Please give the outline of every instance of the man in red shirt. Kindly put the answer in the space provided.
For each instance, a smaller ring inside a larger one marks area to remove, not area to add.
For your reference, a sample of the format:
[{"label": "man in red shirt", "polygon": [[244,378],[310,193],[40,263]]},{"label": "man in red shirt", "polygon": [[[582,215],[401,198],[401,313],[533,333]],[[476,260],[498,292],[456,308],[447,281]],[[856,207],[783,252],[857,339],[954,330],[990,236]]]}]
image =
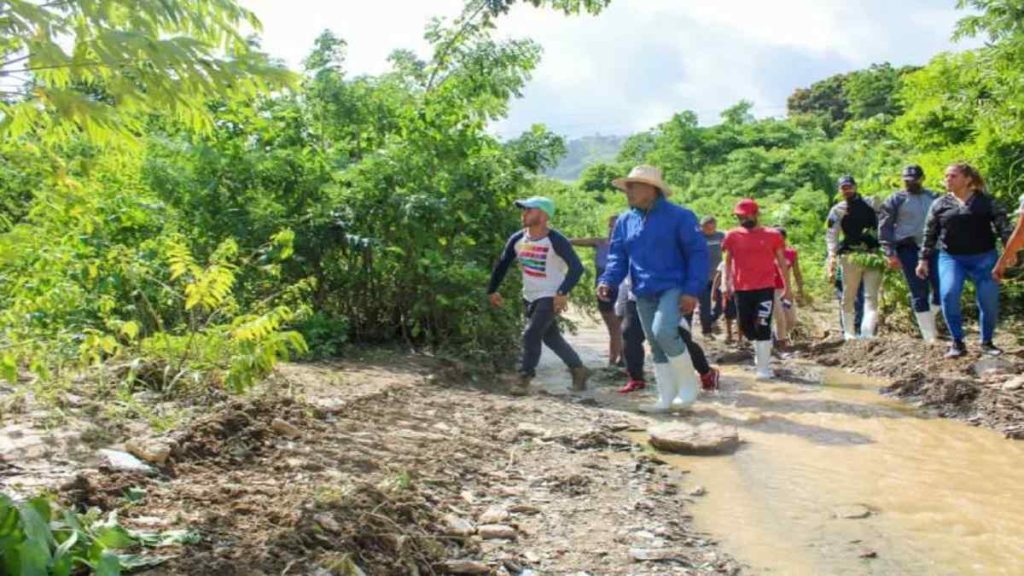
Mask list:
[{"label": "man in red shirt", "polygon": [[[787,269],[784,258],[785,239],[776,230],[759,226],[759,205],[752,199],[744,199],[737,203],[734,212],[741,226],[729,231],[723,243],[727,294],[736,294],[740,331],[754,344],[756,372],[757,379],[769,379],[775,377],[770,366],[772,342],[771,337],[771,326],[774,296],[778,271]],[[784,298],[791,299],[789,288],[783,283]]]}]

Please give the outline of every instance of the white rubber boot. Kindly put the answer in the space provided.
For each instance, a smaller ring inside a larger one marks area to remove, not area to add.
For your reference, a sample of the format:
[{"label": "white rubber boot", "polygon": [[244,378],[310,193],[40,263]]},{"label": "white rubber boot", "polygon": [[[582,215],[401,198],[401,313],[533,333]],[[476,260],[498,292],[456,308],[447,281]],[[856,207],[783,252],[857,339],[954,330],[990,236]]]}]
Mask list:
[{"label": "white rubber boot", "polygon": [[923,341],[927,343],[934,343],[937,338],[937,331],[935,314],[934,310],[930,310],[926,312],[917,312],[916,315]]},{"label": "white rubber boot", "polygon": [[841,311],[842,319],[842,323],[844,330],[843,337],[844,335],[844,341],[849,341],[856,340],[857,337],[853,330],[854,320],[853,318],[848,317],[845,311]]},{"label": "white rubber boot", "polygon": [[669,358],[669,366],[671,366],[677,387],[677,395],[674,399],[672,404],[673,408],[682,409],[688,408],[694,404],[699,394],[699,386],[696,371],[693,364],[692,359],[688,352]]},{"label": "white rubber boot", "polygon": [[771,357],[772,343],[769,339],[768,341],[754,341],[756,375],[756,379],[761,380],[765,380],[774,378],[774,373],[771,367]]},{"label": "white rubber boot", "polygon": [[672,366],[668,363],[655,363],[654,367],[659,399],[657,403],[653,405],[641,408],[641,412],[652,413],[665,413],[670,411],[672,407],[672,402],[678,392],[675,375]]},{"label": "white rubber boot", "polygon": [[865,307],[864,313],[861,325],[861,338],[866,339],[873,339],[877,328],[878,318],[877,310],[870,309]]}]

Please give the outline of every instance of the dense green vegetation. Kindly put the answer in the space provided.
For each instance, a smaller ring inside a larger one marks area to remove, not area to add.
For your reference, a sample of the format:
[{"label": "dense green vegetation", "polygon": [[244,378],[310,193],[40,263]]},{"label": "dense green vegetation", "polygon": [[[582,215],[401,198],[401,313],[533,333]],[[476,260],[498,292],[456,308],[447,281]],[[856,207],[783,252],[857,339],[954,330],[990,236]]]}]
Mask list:
[{"label": "dense green vegetation", "polygon": [[[740,197],[753,197],[762,204],[765,224],[786,226],[790,240],[801,250],[805,274],[821,297],[828,293],[824,279],[824,222],[829,208],[836,200],[836,177],[848,173],[856,176],[862,194],[882,200],[900,186],[899,169],[912,161],[925,167],[928,187],[943,192],[942,173],[947,164],[964,159],[980,168],[988,181],[988,189],[1012,212],[1024,190],[1024,128],[1020,111],[1024,102],[1024,18],[1024,2],[1009,0],[982,0],[960,3],[978,9],[978,15],[963,18],[954,34],[985,37],[991,43],[982,49],[938,55],[925,66],[897,68],[887,64],[828,78],[792,93],[786,119],[754,119],[749,102],[741,102],[723,112],[718,125],[700,126],[693,112],[680,112],[651,130],[628,137],[616,161],[586,167],[574,186],[545,185],[570,208],[559,224],[575,234],[602,234],[605,216],[625,207],[622,199],[607,184],[612,177],[625,174],[630,166],[643,162],[660,166],[676,192],[674,199],[701,215],[713,214],[727,227],[732,225],[731,208]],[[887,273],[885,307],[891,322],[909,320],[905,288],[898,272]],[[1003,308],[1012,315],[1021,314],[1021,282],[1006,282]]]},{"label": "dense green vegetation", "polygon": [[[793,94],[787,119],[754,119],[747,101],[729,108],[715,126],[701,126],[691,112],[680,112],[654,129],[625,139],[615,161],[590,165],[571,185],[538,176],[561,159],[567,144],[540,125],[505,143],[488,134],[487,125],[506,114],[510,99],[520,94],[541,55],[530,40],[495,40],[490,33],[515,0],[471,0],[459,20],[432,22],[425,35],[434,50],[428,59],[396,50],[384,75],[354,77],[345,70],[346,42],[326,31],[312,47],[301,71],[283,70],[237,31],[256,18],[230,0],[136,1],[9,2],[0,59],[5,78],[0,104],[0,361],[3,379],[15,381],[33,371],[46,382],[97,364],[128,366],[117,373],[125,383],[172,391],[213,384],[244,390],[284,357],[337,355],[348,342],[397,342],[493,360],[514,341],[518,319],[514,310],[489,310],[481,293],[492,262],[517,221],[512,198],[541,191],[560,199],[558,225],[572,234],[603,234],[604,218],[623,207],[608,181],[642,160],[663,167],[679,201],[729,222],[733,201],[749,195],[765,203],[768,224],[786,224],[820,286],[823,224],[837,174],[853,172],[868,195],[884,195],[896,186],[899,166],[912,160],[923,164],[935,189],[944,164],[962,158],[980,165],[997,197],[1009,205],[1024,189],[1021,172],[1024,92],[1024,32],[1020,0],[975,0],[978,15],[964,19],[956,33],[990,39],[986,48],[941,56],[919,69],[882,66],[826,79]],[[526,0],[570,13],[599,11],[607,0]]]}]

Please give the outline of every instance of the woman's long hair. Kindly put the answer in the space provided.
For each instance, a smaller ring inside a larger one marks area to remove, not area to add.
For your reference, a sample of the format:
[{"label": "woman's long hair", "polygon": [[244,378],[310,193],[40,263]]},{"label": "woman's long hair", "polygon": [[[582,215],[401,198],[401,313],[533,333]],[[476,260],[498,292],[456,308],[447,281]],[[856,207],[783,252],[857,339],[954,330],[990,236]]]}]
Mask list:
[{"label": "woman's long hair", "polygon": [[954,168],[961,174],[970,179],[973,191],[980,193],[985,193],[985,183],[984,179],[978,170],[966,162],[958,162],[950,165],[949,167]]}]

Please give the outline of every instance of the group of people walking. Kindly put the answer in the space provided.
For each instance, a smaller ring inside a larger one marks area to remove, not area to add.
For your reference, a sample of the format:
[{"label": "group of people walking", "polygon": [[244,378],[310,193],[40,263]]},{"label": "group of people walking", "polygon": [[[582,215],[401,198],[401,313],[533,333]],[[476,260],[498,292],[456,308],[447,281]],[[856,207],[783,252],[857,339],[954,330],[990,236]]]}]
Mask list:
[{"label": "group of people walking", "polygon": [[[795,324],[795,294],[803,297],[803,281],[796,250],[786,244],[786,230],[764,226],[758,202],[743,198],[733,209],[738,225],[727,233],[718,232],[714,216],[699,220],[691,210],[669,201],[672,192],[657,168],[641,165],[612,183],[625,193],[630,210],[608,220],[608,238],[568,239],[548,225],[556,210],[550,198],[537,197],[515,202],[522,211],[523,228],[509,239],[491,278],[488,293],[493,306],[504,303],[497,289],[513,262],[521,264],[526,319],[518,377],[512,392],[527,393],[544,343],[571,369],[574,390],[584,390],[590,373],[561,334],[556,319],[567,306],[567,295],[578,284],[584,268],[572,245],[594,247],[599,309],[609,333],[609,364],[624,365],[630,379],[620,392],[626,393],[645,388],[643,341],[650,346],[659,398],[650,411],[661,412],[694,404],[701,389],[716,390],[719,376],[692,335],[695,310],[702,333],[712,339],[716,321],[724,316],[730,340],[732,318],[737,319],[741,336],[753,344],[757,379],[772,378],[771,357],[773,341],[786,343]],[[970,164],[951,164],[944,175],[948,193],[941,196],[923,187],[924,171],[914,164],[903,169],[904,186],[877,207],[858,193],[855,178],[845,175],[837,181],[842,200],[829,210],[826,235],[828,275],[840,288],[842,326],[845,339],[875,337],[879,320],[879,293],[885,266],[902,270],[923,340],[937,340],[936,311],[940,307],[952,340],[947,357],[966,353],[959,300],[966,280],[974,283],[981,315],[981,351],[990,354],[1001,353],[992,341],[998,316],[999,280],[1024,246],[1024,214],[1011,234],[1006,213],[985,191],[982,177]],[[1006,247],[1001,258],[996,251],[999,238]]]}]

